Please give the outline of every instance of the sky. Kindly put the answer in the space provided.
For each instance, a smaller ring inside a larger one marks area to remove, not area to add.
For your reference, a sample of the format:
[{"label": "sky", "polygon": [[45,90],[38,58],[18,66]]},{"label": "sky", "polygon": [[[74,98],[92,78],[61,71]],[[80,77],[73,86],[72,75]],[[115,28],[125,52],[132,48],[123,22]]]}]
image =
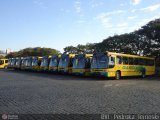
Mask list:
[{"label": "sky", "polygon": [[0,49],[4,50],[8,48],[12,49],[13,51],[17,51],[29,47],[47,47],[56,49],[62,52],[64,47],[72,45],[75,46],[79,44],[93,43],[97,43],[108,37],[116,34],[120,34],[132,32],[138,29],[150,21],[160,17],[160,0],[0,0]]}]

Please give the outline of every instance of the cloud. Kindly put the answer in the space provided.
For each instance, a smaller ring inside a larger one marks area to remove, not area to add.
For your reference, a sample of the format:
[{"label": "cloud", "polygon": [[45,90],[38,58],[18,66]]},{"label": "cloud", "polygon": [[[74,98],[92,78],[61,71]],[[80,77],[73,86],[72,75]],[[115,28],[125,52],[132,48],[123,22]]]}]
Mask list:
[{"label": "cloud", "polygon": [[121,3],[120,6],[126,6],[128,4],[126,3]]},{"label": "cloud", "polygon": [[141,0],[131,0],[131,4],[133,5],[137,5],[140,4]]},{"label": "cloud", "polygon": [[82,12],[81,7],[81,2],[79,1],[75,1],[74,6],[77,13],[81,13]]},{"label": "cloud", "polygon": [[160,18],[160,14],[159,16],[155,16],[148,18],[144,19],[140,20],[142,19],[138,20],[138,22],[136,22],[128,27],[127,27],[126,31],[128,32],[132,32],[139,29],[143,26],[147,24],[149,22],[158,18]]},{"label": "cloud", "polygon": [[130,16],[129,15],[128,20],[132,20],[138,17],[136,16]]},{"label": "cloud", "polygon": [[45,9],[46,8],[47,8],[42,1],[38,0],[34,0],[33,3],[41,8]]},{"label": "cloud", "polygon": [[60,11],[65,12],[63,13],[68,13],[72,12],[68,9],[61,8]]},{"label": "cloud", "polygon": [[108,28],[114,27],[113,26],[111,21],[112,17],[111,18],[112,15],[121,14],[125,12],[126,11],[120,10],[116,10],[118,11],[113,11],[105,13],[102,13],[96,16],[96,19],[100,21],[103,27]]},{"label": "cloud", "polygon": [[116,27],[124,27],[128,26],[128,23],[121,23],[116,25],[118,26]]},{"label": "cloud", "polygon": [[105,3],[102,2],[98,2],[97,0],[92,0],[91,3],[91,7],[93,8],[101,6]]},{"label": "cloud", "polygon": [[118,11],[114,11],[103,13],[101,13],[101,14],[97,16],[97,18],[102,17],[103,17],[103,18],[107,16],[111,16],[117,14],[125,13],[125,11],[121,10],[116,10]]},{"label": "cloud", "polygon": [[160,16],[155,16],[148,18],[141,20],[143,21],[138,22],[138,24],[136,24],[140,27],[144,25],[153,20],[160,18]]},{"label": "cloud", "polygon": [[124,13],[126,12],[122,10],[118,10],[116,11],[112,11],[105,14],[108,15],[112,15]]},{"label": "cloud", "polygon": [[97,16],[96,19],[100,21],[103,27],[108,28],[112,27],[112,25],[110,21],[112,19],[104,14],[101,14]]},{"label": "cloud", "polygon": [[87,21],[83,20],[78,20],[77,23],[82,24],[80,23],[85,23]]},{"label": "cloud", "polygon": [[160,18],[160,14],[159,16],[155,16],[148,18],[144,19],[140,20],[142,19],[138,20],[139,21],[134,23],[136,24],[129,25],[131,26],[127,28],[128,33],[129,32],[132,32],[139,29],[143,26],[147,24],[149,22],[158,18]]},{"label": "cloud", "polygon": [[134,13],[138,10],[136,9],[132,9],[131,12]]},{"label": "cloud", "polygon": [[154,4],[156,5],[152,5],[148,7],[143,8],[139,9],[146,12],[151,12],[155,11],[160,8],[160,4]]}]

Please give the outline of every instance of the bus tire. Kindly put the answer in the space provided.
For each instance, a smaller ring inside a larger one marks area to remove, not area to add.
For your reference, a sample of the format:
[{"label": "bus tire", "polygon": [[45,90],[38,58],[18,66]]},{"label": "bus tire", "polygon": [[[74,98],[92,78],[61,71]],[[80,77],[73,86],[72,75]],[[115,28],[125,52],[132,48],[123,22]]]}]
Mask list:
[{"label": "bus tire", "polygon": [[5,66],[4,69],[7,69],[7,66]]},{"label": "bus tire", "polygon": [[115,78],[117,80],[119,80],[121,78],[121,74],[120,71],[116,71]]},{"label": "bus tire", "polygon": [[144,73],[143,71],[141,77],[144,78],[146,77],[145,71]]}]

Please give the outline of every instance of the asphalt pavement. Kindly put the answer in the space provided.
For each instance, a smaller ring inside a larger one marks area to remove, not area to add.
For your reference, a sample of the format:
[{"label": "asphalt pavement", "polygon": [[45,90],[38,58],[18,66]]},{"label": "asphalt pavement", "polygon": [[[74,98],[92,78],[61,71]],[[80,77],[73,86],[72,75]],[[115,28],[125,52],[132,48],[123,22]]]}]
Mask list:
[{"label": "asphalt pavement", "polygon": [[120,80],[109,79],[96,77],[83,77],[77,76],[65,75],[46,73],[38,73],[22,71],[6,70],[0,70],[0,115],[5,113],[10,114],[51,114],[57,114],[61,113],[66,114],[95,114],[124,113],[128,114],[141,113],[160,113],[160,77],[153,77],[153,76],[145,78],[136,77],[132,77],[124,78]]}]

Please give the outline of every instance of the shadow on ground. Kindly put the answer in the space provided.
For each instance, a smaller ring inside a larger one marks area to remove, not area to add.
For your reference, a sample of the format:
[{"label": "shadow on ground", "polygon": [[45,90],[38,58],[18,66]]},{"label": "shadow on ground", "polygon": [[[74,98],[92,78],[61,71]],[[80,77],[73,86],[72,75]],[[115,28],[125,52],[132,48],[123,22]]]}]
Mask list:
[{"label": "shadow on ground", "polygon": [[[41,77],[50,78],[50,79],[54,78],[55,81],[57,77],[58,79],[56,80],[73,80],[88,81],[102,81],[109,80],[113,80],[117,81],[113,78],[109,78],[97,76],[92,76],[88,77],[82,76],[71,75],[65,74],[56,73],[44,72],[38,72],[30,71],[26,71],[22,70],[24,71],[19,70],[7,69],[4,70],[3,68],[2,70],[0,70],[1,71],[9,73],[13,73],[22,74],[33,76]],[[145,81],[153,80],[160,81],[160,77],[158,76],[147,76],[146,78],[136,77],[124,77],[119,80],[147,80]]]}]

